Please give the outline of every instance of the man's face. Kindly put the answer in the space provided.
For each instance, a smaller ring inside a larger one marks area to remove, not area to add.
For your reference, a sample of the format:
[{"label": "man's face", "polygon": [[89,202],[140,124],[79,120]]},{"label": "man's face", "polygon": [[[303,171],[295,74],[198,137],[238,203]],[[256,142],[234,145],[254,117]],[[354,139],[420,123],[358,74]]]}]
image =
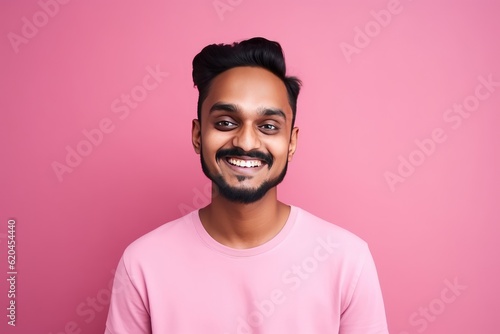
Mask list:
[{"label": "man's face", "polygon": [[219,194],[232,201],[243,203],[251,203],[260,199],[270,190],[282,181],[286,173],[287,166],[295,151],[298,128],[291,129],[292,123],[292,114],[285,85],[279,78],[267,70],[256,67],[236,67],[222,73],[213,79],[207,98],[202,102],[201,121],[193,119],[193,144],[196,152],[200,154],[203,171],[208,178],[212,180]]}]

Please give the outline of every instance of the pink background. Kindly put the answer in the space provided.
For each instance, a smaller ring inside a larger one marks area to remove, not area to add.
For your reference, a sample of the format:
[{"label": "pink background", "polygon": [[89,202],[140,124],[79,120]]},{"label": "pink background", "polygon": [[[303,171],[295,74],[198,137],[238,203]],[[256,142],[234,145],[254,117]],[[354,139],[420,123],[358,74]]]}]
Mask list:
[{"label": "pink background", "polygon": [[[285,50],[290,73],[298,76],[305,82],[298,103],[299,148],[280,191],[281,200],[297,205],[356,233],[369,242],[378,268],[391,333],[498,333],[500,308],[499,205],[500,86],[478,87],[481,100],[474,97],[481,78],[500,82],[499,4],[495,1],[352,1],[193,0],[189,1],[71,1],[60,5],[53,0],[0,2],[1,93],[0,144],[1,151],[0,202],[0,240],[2,277],[7,274],[7,220],[14,217],[17,222],[17,327],[6,325],[7,287],[4,278],[0,284],[1,333],[103,333],[111,279],[121,253],[131,241],[156,227],[208,202],[208,185],[190,143],[191,119],[195,117],[197,95],[191,80],[191,59],[205,45],[262,36],[279,41]],[[67,147],[87,153],[72,170],[57,177],[53,163],[66,164]],[[103,121],[108,130],[89,147],[83,132],[97,129]],[[391,186],[386,179],[387,171],[396,175],[403,158],[418,166],[400,168],[404,174]],[[156,81],[147,78],[150,91],[141,86],[150,68],[169,73]],[[465,118],[448,109],[469,102],[470,115]],[[121,102],[122,93],[137,97],[134,109]],[[427,154],[420,152],[415,140],[426,143]],[[428,140],[436,129],[441,132],[433,144]],[[218,13],[213,3],[225,4],[225,11]],[[446,285],[454,283],[461,287],[454,292]],[[341,50],[350,44],[351,55]]]}]

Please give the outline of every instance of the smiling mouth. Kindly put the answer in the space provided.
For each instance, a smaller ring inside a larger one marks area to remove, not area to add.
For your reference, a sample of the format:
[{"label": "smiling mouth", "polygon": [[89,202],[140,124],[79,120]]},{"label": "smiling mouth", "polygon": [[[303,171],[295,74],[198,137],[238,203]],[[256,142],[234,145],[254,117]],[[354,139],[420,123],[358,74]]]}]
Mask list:
[{"label": "smiling mouth", "polygon": [[264,163],[260,160],[246,160],[238,159],[231,157],[226,159],[226,160],[229,164],[237,167],[248,168],[254,168],[261,167]]}]

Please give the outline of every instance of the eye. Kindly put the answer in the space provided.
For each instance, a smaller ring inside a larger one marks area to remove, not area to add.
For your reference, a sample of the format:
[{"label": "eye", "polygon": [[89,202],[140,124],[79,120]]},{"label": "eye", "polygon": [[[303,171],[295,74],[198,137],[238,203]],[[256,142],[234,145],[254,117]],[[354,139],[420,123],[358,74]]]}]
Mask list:
[{"label": "eye", "polygon": [[237,126],[236,124],[232,122],[227,120],[222,120],[224,121],[219,121],[215,123],[215,127],[220,130],[225,131],[231,130]]},{"label": "eye", "polygon": [[278,127],[272,124],[268,123],[266,124],[260,126],[260,127],[264,132],[269,133],[273,133],[278,131],[279,129]]}]

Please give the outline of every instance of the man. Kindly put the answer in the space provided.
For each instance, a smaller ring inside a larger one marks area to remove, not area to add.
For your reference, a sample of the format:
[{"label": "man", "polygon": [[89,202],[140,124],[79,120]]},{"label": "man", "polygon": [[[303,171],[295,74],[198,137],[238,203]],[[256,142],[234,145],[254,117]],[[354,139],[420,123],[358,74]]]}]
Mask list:
[{"label": "man", "polygon": [[298,129],[294,125],[300,82],[297,78],[287,76],[282,50],[280,44],[261,38],[255,38],[230,45],[208,45],[193,59],[193,80],[199,91],[198,114],[192,125],[192,142],[196,153],[200,154],[203,171],[212,182],[213,193],[210,205],[163,225],[135,241],[126,249],[118,266],[106,328],[106,334],[140,334],[144,333],[173,334],[321,334],[332,333],[355,334],[388,333],[382,296],[374,263],[366,243],[354,235],[297,207],[284,204],[277,199],[277,186],[283,179],[297,147]]}]

